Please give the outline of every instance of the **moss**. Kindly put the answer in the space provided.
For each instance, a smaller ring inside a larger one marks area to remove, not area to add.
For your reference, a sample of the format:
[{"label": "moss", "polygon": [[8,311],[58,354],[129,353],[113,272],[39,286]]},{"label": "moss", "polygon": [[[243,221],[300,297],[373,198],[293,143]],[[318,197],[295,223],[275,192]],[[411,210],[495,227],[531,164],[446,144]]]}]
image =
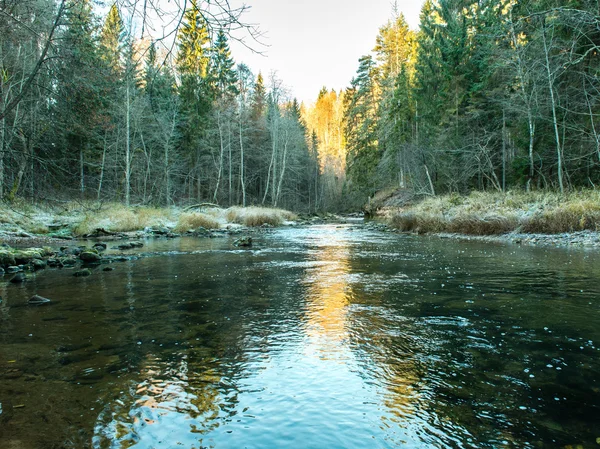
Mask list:
[{"label": "moss", "polygon": [[16,265],[16,261],[14,255],[11,250],[7,249],[0,249],[0,266],[12,266]]}]

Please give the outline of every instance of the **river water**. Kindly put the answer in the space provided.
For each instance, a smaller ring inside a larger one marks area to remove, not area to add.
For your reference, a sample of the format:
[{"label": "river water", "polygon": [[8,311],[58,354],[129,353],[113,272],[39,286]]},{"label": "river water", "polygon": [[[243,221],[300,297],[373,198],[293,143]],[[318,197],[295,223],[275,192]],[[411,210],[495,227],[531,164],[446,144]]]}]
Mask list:
[{"label": "river water", "polygon": [[[95,270],[90,278],[73,278],[71,270],[46,270],[31,276],[29,282],[17,287],[0,278],[0,447],[4,449],[88,448],[253,448],[565,448],[597,448],[600,435],[600,253],[592,251],[526,247],[381,233],[350,224],[281,229],[255,238],[254,249],[235,249],[230,239],[187,239],[148,241],[139,259],[110,265],[115,271]],[[34,293],[53,299],[52,305],[33,307],[25,304]]]}]

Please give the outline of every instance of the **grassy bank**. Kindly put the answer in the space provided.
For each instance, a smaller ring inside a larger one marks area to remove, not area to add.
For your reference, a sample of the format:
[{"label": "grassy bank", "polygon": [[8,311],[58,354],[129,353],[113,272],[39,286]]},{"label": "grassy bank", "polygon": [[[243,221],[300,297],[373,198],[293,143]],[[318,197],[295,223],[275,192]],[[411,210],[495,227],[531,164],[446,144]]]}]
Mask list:
[{"label": "grassy bank", "polygon": [[12,203],[0,203],[0,241],[3,235],[23,235],[30,234],[49,237],[72,236],[76,237],[90,234],[99,229],[114,233],[141,231],[147,228],[165,228],[179,233],[195,230],[201,227],[207,229],[218,229],[233,226],[258,227],[264,225],[278,226],[287,221],[296,220],[296,215],[286,210],[255,207],[234,207],[226,209],[215,207],[200,208],[191,210],[182,208],[127,207],[117,203],[104,204],[92,203],[31,204],[24,202],[14,202]]},{"label": "grassy bank", "polygon": [[467,196],[451,195],[427,198],[389,213],[387,217],[391,226],[401,231],[424,233],[455,233],[473,235],[497,235],[511,232],[549,234],[573,232],[589,230],[600,231],[600,191],[582,191],[561,195],[554,192],[517,192],[499,193],[475,192]]}]

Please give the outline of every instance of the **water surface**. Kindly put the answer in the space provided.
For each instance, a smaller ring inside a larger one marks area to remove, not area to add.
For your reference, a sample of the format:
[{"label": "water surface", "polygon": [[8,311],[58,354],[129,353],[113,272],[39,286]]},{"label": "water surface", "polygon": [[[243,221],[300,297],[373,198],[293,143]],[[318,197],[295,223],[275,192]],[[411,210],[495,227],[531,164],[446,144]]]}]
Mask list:
[{"label": "water surface", "polygon": [[[257,237],[253,250],[234,249],[231,239],[184,239],[147,242],[140,259],[116,264],[112,273],[96,269],[90,278],[74,278],[71,270],[44,270],[20,287],[0,281],[0,447],[9,449],[80,448],[437,448],[530,448],[595,447],[600,433],[600,255],[594,251],[523,247],[371,232],[358,225],[325,225],[281,230]],[[34,294],[50,297],[54,303],[41,307],[26,306],[27,299]]]}]

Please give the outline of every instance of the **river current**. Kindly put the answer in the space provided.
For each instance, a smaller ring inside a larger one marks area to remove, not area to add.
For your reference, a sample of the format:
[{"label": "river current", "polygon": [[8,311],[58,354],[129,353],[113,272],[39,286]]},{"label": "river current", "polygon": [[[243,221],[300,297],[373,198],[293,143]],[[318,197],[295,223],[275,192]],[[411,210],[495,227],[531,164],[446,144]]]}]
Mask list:
[{"label": "river current", "polygon": [[[234,249],[231,239],[148,240],[138,259],[112,264],[113,272],[95,268],[91,277],[75,278],[71,269],[39,271],[20,287],[9,283],[7,275],[0,280],[0,449],[115,448],[251,449],[506,448],[597,448],[600,435],[600,253],[594,250],[541,248],[392,234],[368,230],[358,223],[278,229],[256,237],[253,249]],[[52,299],[48,306],[27,306],[27,301],[34,293]]]}]

